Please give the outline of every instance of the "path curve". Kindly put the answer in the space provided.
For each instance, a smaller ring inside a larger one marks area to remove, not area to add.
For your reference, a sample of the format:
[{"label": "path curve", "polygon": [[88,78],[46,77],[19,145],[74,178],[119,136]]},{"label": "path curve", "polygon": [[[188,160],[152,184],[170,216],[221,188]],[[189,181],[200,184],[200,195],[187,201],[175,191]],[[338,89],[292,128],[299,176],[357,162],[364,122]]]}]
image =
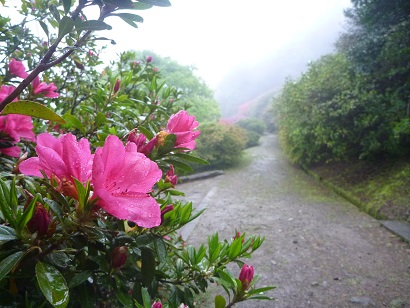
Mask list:
[{"label": "path curve", "polygon": [[[183,231],[188,243],[194,245],[206,243],[208,234],[218,231],[220,238],[232,238],[236,229],[243,233],[265,236],[266,240],[260,249],[254,253],[252,259],[245,261],[255,267],[255,271],[262,276],[257,286],[276,285],[277,289],[268,293],[277,299],[273,301],[250,301],[238,304],[234,307],[268,307],[285,308],[312,307],[317,308],[342,307],[410,307],[410,246],[382,227],[379,222],[356,208],[292,165],[282,155],[275,135],[262,136],[260,145],[247,150],[249,164],[238,169],[226,171],[224,175],[209,179],[180,184],[178,188],[186,193],[187,199],[193,201],[195,207],[203,207],[207,208],[195,223]],[[239,268],[232,269],[239,273]]]}]

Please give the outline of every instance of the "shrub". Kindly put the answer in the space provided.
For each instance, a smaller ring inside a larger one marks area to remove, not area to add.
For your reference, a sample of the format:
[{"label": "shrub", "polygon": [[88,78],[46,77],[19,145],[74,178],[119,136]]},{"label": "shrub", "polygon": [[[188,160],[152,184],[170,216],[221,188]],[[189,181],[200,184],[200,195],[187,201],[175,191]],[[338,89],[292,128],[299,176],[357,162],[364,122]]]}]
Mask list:
[{"label": "shrub", "polygon": [[197,149],[199,156],[203,158],[209,162],[211,168],[224,168],[233,166],[239,163],[242,156],[242,152],[245,147],[247,140],[246,131],[235,125],[218,122],[209,122],[200,126],[201,136],[197,143]]},{"label": "shrub", "polygon": [[266,127],[265,123],[261,120],[254,118],[250,118],[246,119],[243,119],[237,122],[237,125],[242,128],[245,129],[246,135],[247,137],[246,148],[255,146],[259,144],[259,140],[261,136],[265,131]]}]

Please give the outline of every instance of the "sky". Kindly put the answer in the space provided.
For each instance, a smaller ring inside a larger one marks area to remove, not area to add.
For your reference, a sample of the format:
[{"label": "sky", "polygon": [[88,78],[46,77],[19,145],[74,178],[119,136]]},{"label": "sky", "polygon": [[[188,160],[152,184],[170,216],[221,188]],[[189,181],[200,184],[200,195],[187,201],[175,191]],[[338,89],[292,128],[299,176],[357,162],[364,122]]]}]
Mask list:
[{"label": "sky", "polygon": [[322,31],[328,31],[333,28],[335,32],[343,31],[343,10],[351,5],[349,0],[251,0],[171,0],[172,7],[156,7],[138,13],[145,19],[137,30],[116,18],[107,19],[106,23],[113,25],[113,30],[102,33],[107,37],[114,39],[117,44],[109,46],[103,57],[112,58],[121,51],[130,49],[139,50],[151,50],[164,57],[168,56],[182,65],[194,65],[197,69],[197,74],[213,88],[228,74],[238,66],[263,58],[293,44],[296,46],[305,36],[314,34],[320,37]]},{"label": "sky", "polygon": [[[315,37],[320,42],[321,36],[333,31],[337,33],[343,31],[343,10],[350,6],[350,0],[193,0],[170,0],[172,5],[168,7],[154,7],[147,10],[137,11],[144,19],[137,29],[130,26],[117,17],[110,17],[105,21],[114,28],[97,34],[117,41],[115,45],[109,45],[101,56],[105,60],[115,60],[121,51],[132,50],[151,50],[163,57],[169,57],[183,65],[192,65],[197,68],[196,73],[201,78],[212,88],[216,88],[220,82],[240,66],[248,65],[266,58],[283,50],[290,50],[288,46],[301,46],[301,42],[307,37]],[[42,31],[38,25],[38,35],[42,35]],[[295,54],[304,50],[294,50]]]}]

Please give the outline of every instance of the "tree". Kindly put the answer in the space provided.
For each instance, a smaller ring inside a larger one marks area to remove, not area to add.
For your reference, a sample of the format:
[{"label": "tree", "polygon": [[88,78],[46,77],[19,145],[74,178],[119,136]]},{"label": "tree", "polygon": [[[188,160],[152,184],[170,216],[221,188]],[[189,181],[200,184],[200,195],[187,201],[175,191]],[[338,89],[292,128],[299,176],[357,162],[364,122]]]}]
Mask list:
[{"label": "tree", "polygon": [[183,95],[182,103],[188,104],[190,112],[197,117],[197,120],[201,122],[219,120],[221,115],[220,107],[217,101],[215,100],[213,91],[211,90],[201,78],[195,75],[195,66],[190,66],[182,65],[168,57],[162,57],[150,51],[143,51],[135,52],[135,56],[145,58],[152,56],[152,64],[157,67],[160,73],[167,77],[167,85],[178,89]]}]

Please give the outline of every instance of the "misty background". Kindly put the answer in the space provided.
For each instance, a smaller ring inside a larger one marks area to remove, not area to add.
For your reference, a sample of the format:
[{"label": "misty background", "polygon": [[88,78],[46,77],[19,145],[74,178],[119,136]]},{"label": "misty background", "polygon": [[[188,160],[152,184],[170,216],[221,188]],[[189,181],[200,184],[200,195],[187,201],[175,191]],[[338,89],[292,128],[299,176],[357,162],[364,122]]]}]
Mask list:
[{"label": "misty background", "polygon": [[[169,57],[183,65],[192,65],[196,67],[195,73],[207,83],[215,92],[215,97],[220,105],[223,118],[234,120],[241,118],[245,114],[253,116],[250,112],[252,105],[269,103],[272,95],[280,89],[287,77],[296,78],[305,70],[309,62],[317,59],[322,55],[332,52],[334,44],[340,33],[344,31],[344,9],[350,6],[350,0],[294,0],[284,1],[256,0],[251,2],[242,0],[173,0],[171,7],[156,7],[140,13],[144,20],[138,29],[130,29],[129,25],[116,20],[114,29],[101,34],[115,40],[117,44],[109,47],[101,56],[106,59],[114,59],[116,54],[126,50],[150,50],[163,57]],[[108,19],[109,24],[115,22]]]},{"label": "misty background", "polygon": [[[245,116],[261,116],[253,113],[259,112],[269,105],[272,97],[282,86],[287,78],[297,78],[307,68],[307,64],[334,50],[333,46],[340,33],[344,31],[344,10],[350,6],[350,0],[292,0],[282,1],[260,0],[249,1],[241,0],[171,0],[171,7],[157,7],[144,11],[137,11],[145,19],[136,30],[117,18],[108,18],[106,22],[114,27],[109,31],[100,31],[97,35],[115,40],[116,44],[108,46],[99,56],[108,64],[112,60],[117,60],[120,53],[129,50],[149,50],[163,57],[169,57],[181,64],[196,67],[195,74],[203,80],[215,92],[215,98],[221,106],[222,118],[235,121]],[[38,37],[45,36],[42,30],[37,23],[33,30]],[[15,13],[11,9],[4,12],[14,18]],[[260,105],[255,111],[254,105]],[[86,15],[95,13],[91,11]]]}]

